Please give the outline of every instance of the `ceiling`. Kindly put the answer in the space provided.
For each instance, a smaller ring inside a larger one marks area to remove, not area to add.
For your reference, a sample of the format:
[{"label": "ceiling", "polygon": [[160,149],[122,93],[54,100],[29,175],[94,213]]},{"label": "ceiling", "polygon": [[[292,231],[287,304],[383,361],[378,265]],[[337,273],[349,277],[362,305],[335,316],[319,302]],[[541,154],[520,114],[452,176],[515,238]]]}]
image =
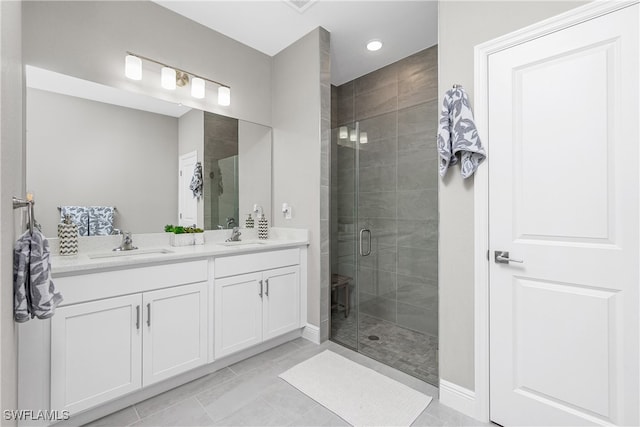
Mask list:
[{"label": "ceiling", "polygon": [[[184,0],[176,1],[154,0],[158,4],[268,55],[273,56],[320,25],[331,33],[331,80],[333,85],[340,85],[431,46],[437,44],[437,18],[438,6],[435,0],[394,1],[324,0],[268,0],[256,1],[234,0]],[[370,53],[364,46],[372,39],[381,39],[384,45],[380,51]]]}]

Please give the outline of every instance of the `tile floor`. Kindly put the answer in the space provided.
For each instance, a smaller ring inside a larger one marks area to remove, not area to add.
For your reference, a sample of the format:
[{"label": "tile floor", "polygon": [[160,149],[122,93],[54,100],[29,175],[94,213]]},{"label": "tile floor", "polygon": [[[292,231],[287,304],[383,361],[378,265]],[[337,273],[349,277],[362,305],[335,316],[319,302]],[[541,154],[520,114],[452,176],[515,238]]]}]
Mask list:
[{"label": "tile floor", "polygon": [[414,422],[413,426],[477,426],[486,425],[440,404],[437,398],[438,391],[435,387],[397,370],[330,341],[317,345],[301,338],[272,349],[122,410],[86,425],[91,427],[106,426],[349,426],[346,422],[278,377],[280,373],[324,350],[329,349],[435,398],[428,407]]},{"label": "tile floor", "polygon": [[[409,330],[394,323],[382,320],[353,310],[346,319],[342,311],[332,311],[331,318],[331,340],[355,349],[357,341],[361,353],[434,385],[438,385],[438,340],[436,336]],[[373,334],[380,339],[376,341],[367,338]],[[358,318],[359,328],[359,335],[356,329],[356,317]]]}]

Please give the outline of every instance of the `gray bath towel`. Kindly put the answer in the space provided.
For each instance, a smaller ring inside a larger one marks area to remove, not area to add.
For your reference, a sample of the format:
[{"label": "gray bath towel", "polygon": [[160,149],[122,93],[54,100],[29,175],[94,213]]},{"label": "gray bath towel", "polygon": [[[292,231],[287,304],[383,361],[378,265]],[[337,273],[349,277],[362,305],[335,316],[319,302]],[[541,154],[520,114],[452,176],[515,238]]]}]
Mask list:
[{"label": "gray bath towel", "polygon": [[190,188],[193,193],[193,197],[201,198],[203,193],[203,177],[202,166],[200,162],[197,162],[195,166],[193,175],[192,179],[190,183]]},{"label": "gray bath towel", "polygon": [[53,316],[55,309],[63,299],[61,295],[56,289],[51,277],[50,252],[48,241],[40,231],[34,228],[32,234],[28,231],[19,237],[14,246],[14,320],[20,323],[25,322],[34,317],[45,319]]},{"label": "gray bath towel", "polygon": [[458,86],[447,91],[444,97],[439,123],[437,141],[439,160],[439,176],[444,177],[449,167],[458,163],[458,153],[461,163],[461,173],[463,178],[467,178],[475,172],[482,161],[487,157],[483,148],[474,122],[472,110],[466,93],[462,87]]}]

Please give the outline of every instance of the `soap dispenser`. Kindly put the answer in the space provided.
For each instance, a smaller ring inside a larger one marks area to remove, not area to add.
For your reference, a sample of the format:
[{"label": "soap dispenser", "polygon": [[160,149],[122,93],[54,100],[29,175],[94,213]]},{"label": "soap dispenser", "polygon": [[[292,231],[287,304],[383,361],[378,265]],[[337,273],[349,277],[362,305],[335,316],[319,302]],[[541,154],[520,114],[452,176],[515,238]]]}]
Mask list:
[{"label": "soap dispenser", "polygon": [[268,222],[266,218],[260,205],[255,204],[253,207],[254,212],[256,213],[258,233],[258,238],[263,240],[268,238]]},{"label": "soap dispenser", "polygon": [[245,221],[245,228],[249,229],[250,228],[254,228],[254,220],[251,215],[249,212],[248,217]]},{"label": "soap dispenser", "polygon": [[78,252],[78,226],[71,221],[71,216],[67,214],[62,222],[58,224],[59,252],[61,256],[76,255]]},{"label": "soap dispenser", "polygon": [[258,219],[258,239],[262,239],[263,240],[268,238],[268,222],[266,218],[263,213],[261,213],[259,218]]}]

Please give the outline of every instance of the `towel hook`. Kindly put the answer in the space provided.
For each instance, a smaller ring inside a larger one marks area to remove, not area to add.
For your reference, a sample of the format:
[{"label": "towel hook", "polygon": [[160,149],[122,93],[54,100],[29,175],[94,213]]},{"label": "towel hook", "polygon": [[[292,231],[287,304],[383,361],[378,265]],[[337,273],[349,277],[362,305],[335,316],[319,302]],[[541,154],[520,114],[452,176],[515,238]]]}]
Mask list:
[{"label": "towel hook", "polygon": [[462,87],[462,85],[458,84],[453,84],[453,89],[463,88]]}]

